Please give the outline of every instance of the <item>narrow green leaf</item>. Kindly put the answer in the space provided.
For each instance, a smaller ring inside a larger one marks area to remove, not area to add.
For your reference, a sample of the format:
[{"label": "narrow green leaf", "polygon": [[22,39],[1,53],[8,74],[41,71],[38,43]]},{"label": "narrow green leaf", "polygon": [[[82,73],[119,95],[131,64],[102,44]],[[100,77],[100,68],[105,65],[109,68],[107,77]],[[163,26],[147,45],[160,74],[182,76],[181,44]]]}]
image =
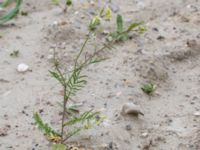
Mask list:
[{"label": "narrow green leaf", "polygon": [[18,13],[21,5],[23,1],[24,0],[17,0],[15,8],[14,8],[6,14],[0,17],[0,25],[4,24],[5,23],[15,17]]},{"label": "narrow green leaf", "polygon": [[121,15],[117,15],[117,21],[116,19],[117,27],[117,31],[118,33],[122,33],[123,31],[123,19]]},{"label": "narrow green leaf", "polygon": [[94,120],[95,119],[95,115],[99,114],[99,112],[92,112],[92,110],[85,112],[78,117],[74,117],[63,125],[66,126],[70,126],[81,122],[82,123],[83,123],[88,120]]},{"label": "narrow green leaf", "polygon": [[45,135],[60,135],[58,133],[51,128],[48,124],[43,122],[43,121],[38,113],[34,113],[33,117],[35,121],[36,125],[38,125],[38,128],[43,131]]},{"label": "narrow green leaf", "polygon": [[94,64],[107,60],[109,58],[100,58],[98,59],[94,59],[90,61],[90,64]]},{"label": "narrow green leaf", "polygon": [[9,4],[10,6],[10,3],[14,0],[4,0],[2,4],[0,4],[0,7],[4,8],[8,6]]},{"label": "narrow green leaf", "polygon": [[63,85],[64,85],[65,81],[63,81],[63,80],[58,73],[51,71],[48,72],[51,74],[52,78],[53,77]]}]

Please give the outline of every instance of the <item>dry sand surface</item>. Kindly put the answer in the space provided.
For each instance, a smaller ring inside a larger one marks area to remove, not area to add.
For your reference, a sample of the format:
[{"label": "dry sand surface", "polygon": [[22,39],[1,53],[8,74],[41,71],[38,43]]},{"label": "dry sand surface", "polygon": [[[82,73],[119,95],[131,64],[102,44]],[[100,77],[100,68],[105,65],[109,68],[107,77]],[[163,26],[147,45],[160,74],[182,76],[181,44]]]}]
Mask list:
[{"label": "dry sand surface", "polygon": [[[133,39],[116,45],[114,49],[108,54],[110,59],[95,65],[90,66],[84,73],[88,76],[88,84],[74,99],[73,103],[84,103],[80,110],[83,111],[92,108],[99,110],[106,116],[104,123],[100,126],[72,138],[71,141],[84,146],[86,150],[169,150],[200,150],[200,0],[112,0],[113,18],[111,22],[105,22],[104,28],[109,31],[115,30],[115,16],[119,13],[123,16],[126,24],[135,21],[144,21],[147,31],[141,36],[133,35]],[[2,37],[0,40],[0,150],[47,150],[51,149],[48,142],[39,130],[35,127],[33,117],[33,112],[40,111],[42,117],[54,127],[59,128],[60,119],[58,115],[60,109],[57,103],[61,98],[60,93],[61,88],[54,79],[50,77],[48,70],[52,69],[52,64],[51,60],[52,52],[52,48],[56,48],[59,54],[63,59],[65,65],[70,67],[72,63],[73,57],[78,51],[84,39],[87,32],[87,26],[93,13],[99,8],[104,5],[103,1],[97,2],[93,5],[86,0],[79,1],[65,14],[62,13],[60,8],[52,5],[49,0],[26,0],[23,4],[22,10],[28,12],[28,16],[19,16],[4,26],[0,27],[0,33]],[[138,117],[126,117],[121,114],[122,105],[129,102],[139,106],[144,114]],[[153,96],[150,97],[141,91],[141,86],[147,82],[152,82],[157,85],[157,89]],[[21,63],[26,63],[29,67],[29,71],[22,73],[17,72],[16,67]],[[15,50],[19,50],[19,57],[14,58],[9,55]]]}]

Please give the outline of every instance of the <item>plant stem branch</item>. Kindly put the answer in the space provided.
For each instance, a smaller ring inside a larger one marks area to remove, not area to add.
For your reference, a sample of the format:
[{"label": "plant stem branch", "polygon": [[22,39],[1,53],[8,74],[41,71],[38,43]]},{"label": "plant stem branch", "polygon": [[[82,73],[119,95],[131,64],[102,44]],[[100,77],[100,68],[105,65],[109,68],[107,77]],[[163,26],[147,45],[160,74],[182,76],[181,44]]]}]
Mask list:
[{"label": "plant stem branch", "polygon": [[79,52],[79,53],[76,58],[75,61],[75,67],[74,68],[76,69],[78,62],[78,60],[82,53],[87,43],[90,38],[90,33],[91,33],[90,31],[85,41],[82,46],[80,51]]},{"label": "plant stem branch", "polygon": [[61,145],[63,143],[64,135],[64,126],[66,111],[67,111],[66,108],[67,99],[66,98],[66,86],[64,86],[64,90],[63,88],[64,92],[64,94],[63,101],[64,101],[63,108],[62,118],[61,129]]}]

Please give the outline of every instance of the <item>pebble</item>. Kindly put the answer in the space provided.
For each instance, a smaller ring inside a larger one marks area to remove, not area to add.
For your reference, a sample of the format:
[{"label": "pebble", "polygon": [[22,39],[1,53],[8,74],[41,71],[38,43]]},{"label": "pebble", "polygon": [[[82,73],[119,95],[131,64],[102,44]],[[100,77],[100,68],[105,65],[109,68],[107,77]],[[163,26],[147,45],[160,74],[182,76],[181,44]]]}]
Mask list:
[{"label": "pebble", "polygon": [[95,6],[95,2],[94,1],[90,1],[91,6]]},{"label": "pebble", "polygon": [[22,63],[18,65],[17,70],[18,72],[23,73],[27,71],[28,71],[29,67],[27,64]]},{"label": "pebble", "polygon": [[8,132],[11,127],[10,125],[5,125],[5,127],[1,128],[0,129],[0,137],[3,137],[8,135]]},{"label": "pebble", "polygon": [[110,32],[107,30],[105,30],[101,33],[104,35],[108,35]]},{"label": "pebble", "polygon": [[108,149],[113,149],[113,142],[110,142],[108,146],[110,148]]},{"label": "pebble", "polygon": [[59,25],[58,24],[58,21],[54,21],[53,24],[55,26]]},{"label": "pebble", "polygon": [[73,14],[78,15],[79,13],[79,11],[75,11],[75,13]]},{"label": "pebble", "polygon": [[160,35],[161,36],[156,37],[158,38],[156,39],[161,41],[165,39],[165,37]]},{"label": "pebble", "polygon": [[196,37],[199,39],[200,39],[200,32]]},{"label": "pebble", "polygon": [[186,6],[190,11],[191,12],[197,12],[198,10],[198,8],[196,6],[192,5],[188,5]]},{"label": "pebble", "polygon": [[199,117],[200,116],[200,112],[195,112],[193,115],[197,117]]},{"label": "pebble", "polygon": [[140,114],[140,115],[144,115],[142,112],[140,107],[132,103],[125,103],[122,107],[121,113],[124,115],[128,115],[128,114],[132,115],[137,116]]},{"label": "pebble", "polygon": [[131,125],[126,125],[126,130],[128,131],[132,130],[132,129]]},{"label": "pebble", "polygon": [[148,137],[148,133],[147,132],[143,132],[145,133],[142,133],[141,137],[146,138]]},{"label": "pebble", "polygon": [[53,61],[54,60],[54,56],[51,54],[50,55],[49,54],[47,58],[49,61]]}]

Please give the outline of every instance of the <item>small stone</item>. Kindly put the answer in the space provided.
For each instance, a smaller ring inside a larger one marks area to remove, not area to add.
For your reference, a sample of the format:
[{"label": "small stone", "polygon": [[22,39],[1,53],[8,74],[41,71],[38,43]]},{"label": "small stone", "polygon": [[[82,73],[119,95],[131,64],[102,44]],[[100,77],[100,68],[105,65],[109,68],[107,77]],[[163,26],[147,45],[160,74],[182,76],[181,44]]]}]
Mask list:
[{"label": "small stone", "polygon": [[140,115],[144,115],[141,111],[140,107],[132,103],[125,103],[122,107],[121,113],[124,115],[129,115],[127,114],[137,116],[140,114]]},{"label": "small stone", "polygon": [[95,2],[94,1],[90,1],[91,6],[95,6]]},{"label": "small stone", "polygon": [[200,32],[196,37],[196,38],[200,39]]},{"label": "small stone", "polygon": [[107,35],[110,33],[108,30],[104,30],[102,33],[102,34]]},{"label": "small stone", "polygon": [[143,132],[145,133],[142,133],[141,137],[146,138],[148,137],[148,133],[147,132]]},{"label": "small stone", "polygon": [[5,125],[5,127],[1,128],[0,129],[0,137],[3,137],[8,135],[8,130],[12,127],[9,125]]},{"label": "small stone", "polygon": [[198,11],[198,7],[197,7],[193,5],[189,5],[185,6],[191,11],[189,12],[197,12]]},{"label": "small stone", "polygon": [[113,142],[110,142],[108,146],[110,148],[108,149],[113,149]]},{"label": "small stone", "polygon": [[3,83],[9,83],[9,81],[2,78],[0,78],[0,82]]},{"label": "small stone", "polygon": [[50,56],[49,54],[47,58],[49,61],[53,61],[54,57],[51,53]]},{"label": "small stone", "polygon": [[28,71],[29,67],[29,66],[23,63],[22,63],[18,65],[17,70],[18,72],[23,73],[27,71]]},{"label": "small stone", "polygon": [[76,10],[74,14],[77,15],[80,13],[77,11]]},{"label": "small stone", "polygon": [[59,25],[58,24],[58,21],[54,21],[53,24],[55,26]]},{"label": "small stone", "polygon": [[153,26],[152,30],[158,32],[159,31],[158,28],[154,27]]},{"label": "small stone", "polygon": [[195,112],[193,115],[197,117],[199,117],[200,116],[200,112]]},{"label": "small stone", "polygon": [[192,101],[192,102],[189,103],[192,105],[194,105],[196,103]]},{"label": "small stone", "polygon": [[0,12],[3,12],[4,10],[4,9],[0,7]]},{"label": "small stone", "polygon": [[192,39],[194,40],[187,40],[187,43],[186,43],[189,48],[194,48],[198,46],[196,45],[198,45],[196,40]]},{"label": "small stone", "polygon": [[161,36],[156,37],[158,38],[156,39],[161,41],[165,39],[165,37],[160,35]]},{"label": "small stone", "polygon": [[132,130],[132,129],[131,125],[126,125],[126,130],[128,131]]}]

